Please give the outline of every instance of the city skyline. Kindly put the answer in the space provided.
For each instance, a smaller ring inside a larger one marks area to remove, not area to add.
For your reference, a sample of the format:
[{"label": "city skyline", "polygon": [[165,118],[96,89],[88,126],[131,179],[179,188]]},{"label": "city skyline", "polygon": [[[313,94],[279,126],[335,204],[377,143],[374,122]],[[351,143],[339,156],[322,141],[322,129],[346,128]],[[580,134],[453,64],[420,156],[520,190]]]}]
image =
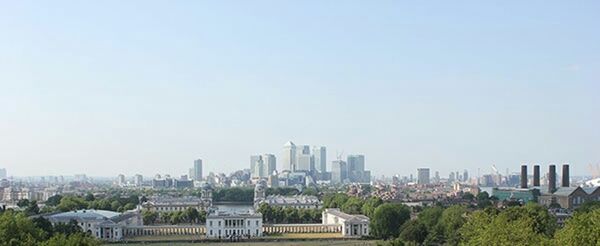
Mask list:
[{"label": "city skyline", "polygon": [[327,168],[338,152],[365,154],[372,176],[393,173],[416,174],[416,168],[425,166],[441,174],[466,169],[473,175],[490,172],[490,165],[516,172],[520,163],[571,164],[571,175],[586,175],[588,164],[600,165],[600,128],[596,127],[600,119],[600,60],[600,36],[595,23],[600,22],[598,2],[578,5],[565,2],[537,3],[420,3],[381,2],[368,4],[356,1],[331,4],[312,2],[211,3],[193,2],[162,3],[145,1],[92,3],[60,1],[45,2],[7,1],[0,4],[0,137],[0,168],[6,168],[9,176],[67,175],[80,173],[111,177],[119,173],[151,175],[155,173],[187,174],[193,160],[203,159],[203,172],[226,172],[248,168],[248,155],[273,152],[280,161],[281,145],[290,140],[327,147]]}]

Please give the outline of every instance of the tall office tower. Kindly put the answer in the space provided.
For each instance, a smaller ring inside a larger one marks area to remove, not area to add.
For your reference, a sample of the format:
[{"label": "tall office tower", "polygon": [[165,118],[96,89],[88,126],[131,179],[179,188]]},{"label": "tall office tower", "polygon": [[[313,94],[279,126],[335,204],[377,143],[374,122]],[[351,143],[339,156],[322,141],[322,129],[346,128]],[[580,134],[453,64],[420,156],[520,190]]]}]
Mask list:
[{"label": "tall office tower", "polygon": [[417,171],[417,184],[429,184],[430,182],[430,169],[428,168],[418,168]]},{"label": "tall office tower", "polygon": [[347,158],[348,172],[349,178],[351,182],[363,182],[363,176],[364,172],[365,160],[364,155],[348,155]]},{"label": "tall office tower", "polygon": [[117,184],[120,186],[124,186],[126,182],[125,179],[125,175],[121,174],[119,174],[117,178]]},{"label": "tall office tower", "polygon": [[265,175],[260,177],[269,177],[269,175],[273,174],[273,173],[276,169],[276,159],[275,155],[271,154],[265,154],[262,156],[263,162],[263,166],[264,170],[263,173]]},{"label": "tall office tower", "polygon": [[332,162],[331,173],[331,182],[335,184],[336,183],[340,183],[344,182],[345,179],[347,179],[347,163],[341,160],[337,160]]},{"label": "tall office tower", "polygon": [[251,155],[250,158],[250,172],[252,176],[253,176],[256,171],[255,169],[256,165],[256,163],[261,157],[262,156],[258,154],[256,155]]},{"label": "tall office tower", "polygon": [[134,182],[135,186],[140,187],[143,185],[143,176],[139,174],[136,174],[134,180]]},{"label": "tall office tower", "polygon": [[435,171],[435,175],[434,179],[435,177],[435,182],[437,183],[441,182],[440,181],[439,171]]},{"label": "tall office tower", "polygon": [[265,163],[262,155],[259,155],[257,160],[254,163],[254,165],[251,172],[251,176],[252,178],[256,178],[265,177]]},{"label": "tall office tower", "polygon": [[309,154],[301,153],[297,153],[296,170],[294,171],[312,171],[312,166],[313,168],[312,161],[312,156]]},{"label": "tall office tower", "polygon": [[469,179],[469,175],[467,170],[465,169],[463,172],[463,181],[467,182]]},{"label": "tall office tower", "polygon": [[327,169],[326,168],[326,147],[322,146],[318,147],[319,146],[313,146],[312,152],[314,164],[317,171],[321,173],[325,173]]},{"label": "tall office tower", "polygon": [[1,168],[0,171],[0,179],[4,179],[7,178],[7,172],[5,168]]},{"label": "tall office tower", "polygon": [[283,147],[283,152],[281,160],[283,169],[287,169],[292,172],[296,170],[296,147],[294,143],[290,141],[288,141]]},{"label": "tall office tower", "polygon": [[195,180],[202,180],[203,176],[203,167],[202,160],[200,159],[198,159],[194,161],[194,170],[193,175],[191,178]]},{"label": "tall office tower", "polygon": [[449,176],[448,181],[451,182],[455,181],[455,174],[454,172],[450,172]]}]

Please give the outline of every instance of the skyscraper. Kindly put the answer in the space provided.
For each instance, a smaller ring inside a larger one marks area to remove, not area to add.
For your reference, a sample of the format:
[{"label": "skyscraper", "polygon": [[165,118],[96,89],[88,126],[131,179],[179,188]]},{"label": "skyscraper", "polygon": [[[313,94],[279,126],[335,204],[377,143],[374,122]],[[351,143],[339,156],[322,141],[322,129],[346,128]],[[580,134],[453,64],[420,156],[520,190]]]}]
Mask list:
[{"label": "skyscraper", "polygon": [[365,166],[365,160],[364,155],[348,155],[347,157],[348,175],[351,182],[363,182],[363,178]]},{"label": "skyscraper", "polygon": [[312,156],[309,154],[302,153],[298,153],[297,156],[296,166],[296,170],[294,171],[311,171],[313,166],[312,163]]},{"label": "skyscraper", "polygon": [[327,169],[326,168],[326,148],[323,146],[317,147],[319,146],[313,146],[312,152],[313,160],[316,170],[321,173],[325,173]]},{"label": "skyscraper", "polygon": [[336,183],[340,183],[344,182],[345,179],[347,179],[347,163],[341,160],[337,160],[332,162],[331,173],[331,182],[335,184]]},{"label": "skyscraper", "polygon": [[265,177],[268,177],[273,174],[273,173],[276,169],[276,159],[275,155],[271,154],[264,154],[263,157],[264,167],[263,167],[265,171],[264,172]]},{"label": "skyscraper", "polygon": [[418,168],[417,171],[417,184],[429,184],[430,182],[430,169],[428,168]]},{"label": "skyscraper", "polygon": [[202,160],[200,159],[198,159],[194,161],[193,175],[192,179],[197,180],[202,180],[203,174],[203,167]]},{"label": "skyscraper", "polygon": [[5,168],[0,168],[0,179],[8,178],[7,177],[7,172]]},{"label": "skyscraper", "polygon": [[276,169],[276,157],[272,154],[264,154],[262,155],[253,155],[250,157],[251,161],[251,177],[256,178],[265,178],[272,174]]},{"label": "skyscraper", "polygon": [[139,174],[136,174],[134,180],[134,182],[135,186],[140,187],[143,185],[143,176]]},{"label": "skyscraper", "polygon": [[255,167],[256,167],[256,163],[261,157],[261,156],[257,154],[255,155],[251,155],[250,158],[250,172],[253,177],[255,173],[256,172]]},{"label": "skyscraper", "polygon": [[261,155],[259,155],[255,162],[254,162],[251,174],[252,179],[253,178],[260,178],[265,176],[265,170],[263,156]]},{"label": "skyscraper", "polygon": [[283,148],[282,159],[281,157],[282,168],[287,169],[290,171],[295,171],[296,169],[296,147],[294,143],[290,141],[288,141],[288,142],[284,144]]}]

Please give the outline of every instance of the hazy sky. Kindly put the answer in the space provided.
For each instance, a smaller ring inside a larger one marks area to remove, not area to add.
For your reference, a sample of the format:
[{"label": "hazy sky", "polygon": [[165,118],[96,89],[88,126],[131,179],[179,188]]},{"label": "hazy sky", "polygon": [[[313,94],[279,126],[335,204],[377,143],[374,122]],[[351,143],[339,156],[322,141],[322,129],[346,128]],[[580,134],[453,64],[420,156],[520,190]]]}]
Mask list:
[{"label": "hazy sky", "polygon": [[6,167],[10,175],[68,175],[78,173],[101,176],[166,173],[185,174],[195,158],[203,158],[206,172],[249,168],[249,156],[254,153],[273,153],[280,157],[284,142],[327,146],[330,162],[337,152],[366,154],[366,166],[377,175],[416,173],[416,167],[429,167],[445,176],[449,170],[469,169],[474,176],[478,168],[487,173],[494,162],[503,173],[508,168],[516,172],[522,162],[537,162],[545,164],[570,162],[575,175],[586,174],[588,163],[600,164],[600,1],[443,1],[424,3],[401,3],[397,1],[211,1],[4,1],[0,2],[0,167]]}]

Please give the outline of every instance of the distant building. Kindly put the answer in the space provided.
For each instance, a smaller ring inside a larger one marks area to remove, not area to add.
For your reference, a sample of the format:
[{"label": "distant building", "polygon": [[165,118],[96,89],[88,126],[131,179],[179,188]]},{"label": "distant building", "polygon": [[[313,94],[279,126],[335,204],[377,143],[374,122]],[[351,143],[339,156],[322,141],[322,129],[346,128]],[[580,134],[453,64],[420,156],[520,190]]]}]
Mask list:
[{"label": "distant building", "polygon": [[298,195],[290,196],[272,195],[266,196],[266,186],[264,182],[260,182],[255,186],[254,195],[254,205],[255,209],[259,208],[261,204],[265,203],[273,207],[281,207],[286,208],[288,207],[300,209],[304,209],[313,208],[318,209],[322,207],[322,203],[316,196],[312,196]]},{"label": "distant building", "polygon": [[7,172],[5,168],[0,168],[0,179],[4,179],[7,178]]},{"label": "distant building", "polygon": [[421,184],[425,185],[426,184],[430,184],[430,169],[428,168],[418,168],[417,171],[417,184]]},{"label": "distant building", "polygon": [[561,208],[570,209],[574,209],[582,205],[586,201],[600,201],[600,187],[587,188],[575,187],[558,187],[553,193],[549,193],[543,190],[541,194],[538,198],[538,203],[542,205],[549,206],[553,204],[558,204]]},{"label": "distant building", "polygon": [[270,174],[272,174],[276,169],[276,157],[272,154],[265,154],[261,155],[251,155],[251,178],[268,178]]},{"label": "distant building", "polygon": [[303,153],[297,153],[296,170],[294,171],[305,171],[309,172],[313,170],[312,167],[312,156],[308,153],[309,154]]},{"label": "distant building", "polygon": [[117,185],[120,186],[125,186],[126,184],[126,182],[125,175],[121,174],[119,174],[117,178]]},{"label": "distant building", "polygon": [[193,174],[191,177],[191,179],[196,180],[202,180],[203,176],[203,163],[201,159],[198,159],[194,161]]},{"label": "distant building", "polygon": [[333,224],[342,225],[342,235],[345,237],[361,237],[370,235],[369,225],[370,219],[363,215],[352,215],[341,212],[339,209],[333,208],[326,208],[322,213],[322,224]]},{"label": "distant building", "polygon": [[194,208],[199,211],[204,210],[208,210],[208,208],[212,206],[212,187],[208,183],[204,183],[201,190],[201,196],[200,198],[193,196],[180,197],[162,196],[155,196],[148,198],[148,201],[142,203],[142,207],[150,211],[154,211],[160,213],[178,211],[183,211],[189,208]]},{"label": "distant building", "polygon": [[143,186],[143,176],[139,174],[136,174],[134,178],[134,182],[135,186],[139,187]]},{"label": "distant building", "polygon": [[143,226],[143,221],[139,211],[132,211],[124,213],[119,213],[111,211],[101,210],[79,210],[75,211],[54,214],[42,215],[39,216],[47,219],[54,225],[61,223],[66,224],[73,220],[77,222],[78,226],[85,232],[99,239],[109,241],[118,241],[123,239],[123,228],[130,226]]},{"label": "distant building", "polygon": [[222,211],[216,210],[211,212],[207,215],[206,222],[206,237],[210,239],[224,239],[247,238],[261,237],[262,235],[263,227],[262,214],[251,211],[245,212]]},{"label": "distant building", "polygon": [[312,151],[313,160],[315,167],[316,170],[321,173],[325,173],[327,172],[326,165],[326,147],[322,146],[313,146]]},{"label": "distant building", "polygon": [[347,163],[341,160],[337,160],[332,162],[331,173],[331,182],[335,184],[336,183],[344,183],[347,178]]},{"label": "distant building", "polygon": [[370,171],[365,171],[365,159],[364,155],[348,155],[347,160],[348,173],[348,177],[351,182],[368,183],[370,182]]},{"label": "distant building", "polygon": [[296,147],[294,143],[290,141],[288,141],[283,147],[283,151],[281,161],[282,167],[280,168],[285,169],[292,171],[292,172],[296,170]]}]

